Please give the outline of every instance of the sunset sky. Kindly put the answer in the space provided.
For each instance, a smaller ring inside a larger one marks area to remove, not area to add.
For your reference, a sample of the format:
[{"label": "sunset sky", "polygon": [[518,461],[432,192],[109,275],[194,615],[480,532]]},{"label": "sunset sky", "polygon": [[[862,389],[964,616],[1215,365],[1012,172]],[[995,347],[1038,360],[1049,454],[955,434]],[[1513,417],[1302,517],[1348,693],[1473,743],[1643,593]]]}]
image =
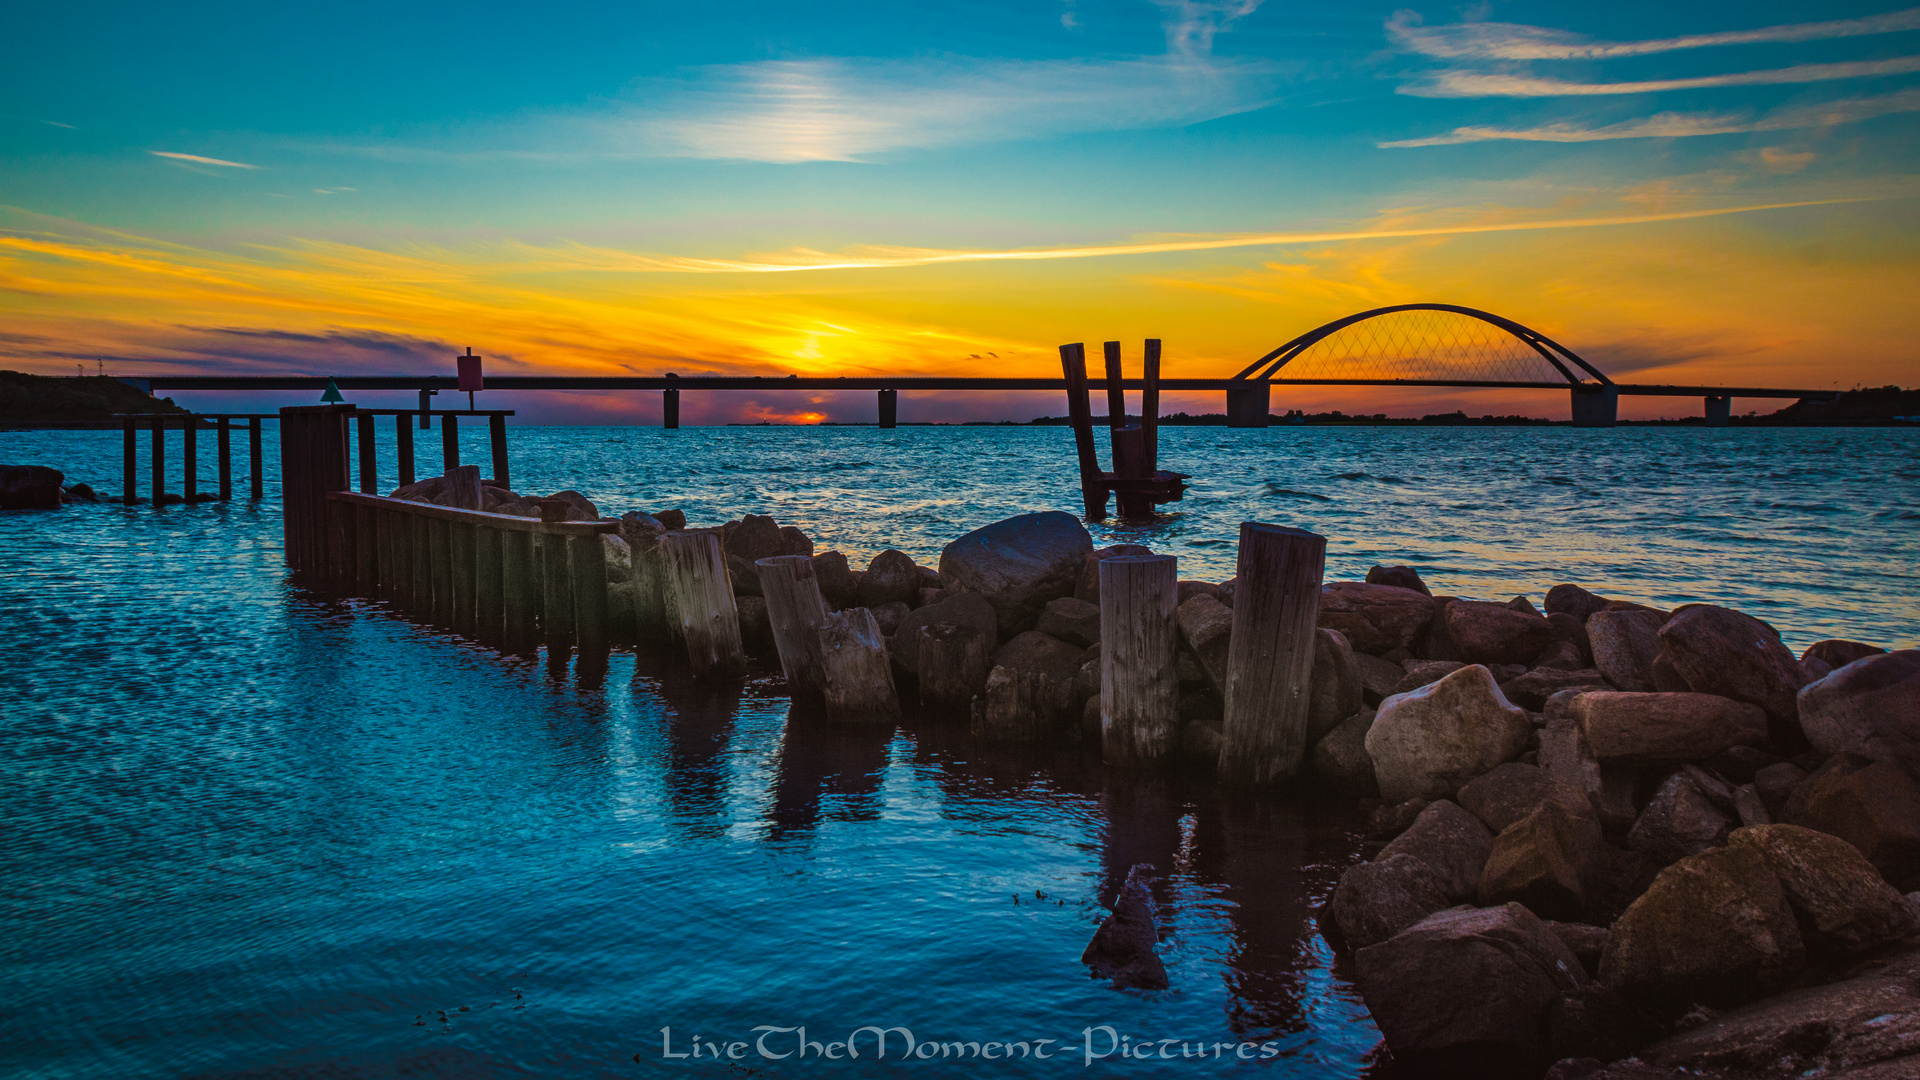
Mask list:
[{"label": "sunset sky", "polygon": [[[1167,375],[1227,376],[1304,329],[1366,307],[1427,300],[1486,308],[1553,335],[1619,380],[1816,387],[1920,383],[1920,9],[1849,3],[1379,5],[1119,0],[893,5],[807,4],[26,5],[9,17],[9,61],[0,76],[0,366],[53,374],[256,373],[446,373],[468,345],[498,374],[1057,374],[1060,342],[1164,338]],[[1565,394],[1341,389],[1275,392],[1273,407],[1421,414],[1454,408],[1565,417]],[[710,394],[684,404],[688,420],[873,418],[872,394]],[[903,420],[1020,419],[1064,410],[1051,396],[907,395]],[[584,422],[657,420],[657,394],[520,398],[525,418]],[[1633,399],[1623,416],[1696,415],[1698,400]],[[175,395],[190,407],[240,404],[234,395]],[[1166,407],[1219,412],[1223,403],[1196,394]]]}]

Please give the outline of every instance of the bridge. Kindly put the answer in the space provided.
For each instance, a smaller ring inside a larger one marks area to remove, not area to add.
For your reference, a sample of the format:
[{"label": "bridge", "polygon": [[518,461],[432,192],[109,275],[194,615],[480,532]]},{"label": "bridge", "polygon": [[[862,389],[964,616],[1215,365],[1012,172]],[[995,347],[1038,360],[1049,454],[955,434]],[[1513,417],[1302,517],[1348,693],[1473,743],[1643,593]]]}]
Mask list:
[{"label": "bridge", "polygon": [[[1420,387],[1559,391],[1570,395],[1572,422],[1589,428],[1614,425],[1620,396],[1700,398],[1710,427],[1728,424],[1733,397],[1831,400],[1834,391],[1740,386],[1693,386],[1618,383],[1564,345],[1518,322],[1481,310],[1450,304],[1420,303],[1377,308],[1336,319],[1287,341],[1230,378],[1158,378],[1158,390],[1223,392],[1229,427],[1267,427],[1273,387],[1306,386]],[[681,391],[810,390],[878,392],[880,427],[896,426],[899,393],[974,390],[1066,392],[1068,379],[924,376],[679,376],[670,373],[659,376],[487,376],[478,385],[439,375],[323,376],[158,376],[126,380],[147,391],[322,391],[330,382],[343,390],[417,391],[422,413],[429,412],[429,394],[465,389],[516,390],[661,391],[664,426],[677,427]],[[1143,378],[1118,379],[1121,389],[1145,390]],[[1109,389],[1107,379],[1091,378],[1086,385],[1093,390]]]}]

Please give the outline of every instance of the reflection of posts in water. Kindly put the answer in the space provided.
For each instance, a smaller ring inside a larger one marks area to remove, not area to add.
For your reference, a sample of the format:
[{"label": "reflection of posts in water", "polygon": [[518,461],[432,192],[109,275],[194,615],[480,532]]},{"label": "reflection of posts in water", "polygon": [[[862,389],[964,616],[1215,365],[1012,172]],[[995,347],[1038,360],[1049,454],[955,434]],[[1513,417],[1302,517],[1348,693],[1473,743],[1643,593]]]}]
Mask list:
[{"label": "reflection of posts in water", "polygon": [[1102,786],[1101,807],[1107,824],[1101,854],[1102,876],[1099,899],[1109,905],[1124,883],[1132,866],[1145,863],[1152,868],[1151,888],[1158,905],[1171,903],[1172,890],[1169,878],[1174,871],[1182,842],[1181,818],[1186,811],[1165,777],[1152,774],[1108,770]]},{"label": "reflection of posts in water", "polygon": [[1319,941],[1310,905],[1315,896],[1327,890],[1343,859],[1338,829],[1315,821],[1312,810],[1301,800],[1263,795],[1231,795],[1201,802],[1194,831],[1193,868],[1198,878],[1220,882],[1220,898],[1232,927],[1233,947],[1228,957],[1228,989],[1234,1000],[1228,1010],[1235,1032],[1299,1032],[1308,1026],[1309,997],[1326,992],[1325,986],[1310,984],[1309,975],[1324,966],[1315,953],[1326,946]]},{"label": "reflection of posts in water", "polygon": [[636,666],[636,677],[658,676],[658,692],[668,707],[662,719],[666,760],[663,771],[666,801],[671,813],[669,829],[679,840],[711,839],[725,834],[729,821],[726,792],[729,767],[727,750],[742,695],[738,684],[697,680],[676,665],[663,670],[651,670],[644,661]]},{"label": "reflection of posts in water", "polygon": [[794,834],[810,834],[821,819],[821,797],[838,796],[843,806],[834,816],[843,820],[877,820],[881,809],[878,794],[888,762],[887,750],[894,734],[891,726],[825,726],[789,723],[783,742],[769,817],[771,838],[778,840]]}]

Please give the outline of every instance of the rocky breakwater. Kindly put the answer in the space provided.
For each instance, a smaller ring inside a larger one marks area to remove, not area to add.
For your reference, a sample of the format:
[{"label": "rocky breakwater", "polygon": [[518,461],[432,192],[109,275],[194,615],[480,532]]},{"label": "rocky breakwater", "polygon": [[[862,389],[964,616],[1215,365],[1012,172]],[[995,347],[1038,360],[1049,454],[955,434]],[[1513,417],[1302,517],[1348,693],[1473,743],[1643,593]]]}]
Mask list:
[{"label": "rocky breakwater", "polygon": [[84,483],[67,484],[65,475],[58,470],[42,466],[28,465],[0,465],[0,509],[57,509],[64,505],[77,502],[96,503],[101,500],[91,487]]}]

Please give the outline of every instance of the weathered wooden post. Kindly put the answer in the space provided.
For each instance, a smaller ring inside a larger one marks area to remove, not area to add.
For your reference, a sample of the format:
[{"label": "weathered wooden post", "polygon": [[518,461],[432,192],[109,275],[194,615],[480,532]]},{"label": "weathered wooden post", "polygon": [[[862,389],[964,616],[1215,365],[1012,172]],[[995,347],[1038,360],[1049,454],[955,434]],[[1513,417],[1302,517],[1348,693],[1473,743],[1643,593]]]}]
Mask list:
[{"label": "weathered wooden post", "polygon": [[163,497],[165,489],[165,461],[164,416],[156,414],[152,421],[152,429],[150,462],[152,475],[153,505],[157,508],[163,505]]},{"label": "weathered wooden post", "polygon": [[451,506],[460,509],[479,511],[482,507],[481,482],[479,465],[455,465],[448,469],[445,476]]},{"label": "weathered wooden post", "polygon": [[803,555],[783,555],[756,560],[762,592],[767,604],[773,636],[793,702],[805,706],[817,706],[824,700],[818,630],[828,613],[810,557]]},{"label": "weathered wooden post", "polygon": [[939,623],[920,627],[918,633],[918,669],[919,699],[924,706],[941,709],[965,708],[983,691],[992,668],[995,634],[979,626]]},{"label": "weathered wooden post", "polygon": [[357,417],[357,431],[359,458],[359,492],[375,496],[378,492],[375,427],[375,417],[370,414],[363,414]]},{"label": "weathered wooden post", "polygon": [[123,503],[130,506],[138,501],[136,481],[137,463],[137,443],[136,420],[131,416],[126,416],[123,422]]},{"label": "weathered wooden post", "polygon": [[350,595],[354,589],[357,573],[356,532],[353,509],[350,505],[325,498],[324,493],[319,506],[325,531],[326,561],[323,567],[330,590],[341,595]]},{"label": "weathered wooden post", "polygon": [[451,412],[443,412],[441,416],[441,425],[443,449],[443,472],[449,472],[460,464],[460,454],[458,438],[458,427],[455,415]]},{"label": "weathered wooden post", "polygon": [[1295,776],[1305,756],[1315,630],[1324,568],[1325,538],[1307,531],[1247,521],[1241,527],[1226,685],[1224,727],[1218,776],[1235,784],[1259,785]]},{"label": "weathered wooden post", "polygon": [[411,414],[399,413],[396,417],[396,448],[398,475],[398,486],[408,486],[416,482],[412,419]]},{"label": "weathered wooden post", "polygon": [[489,526],[480,526],[475,529],[476,555],[475,618],[477,638],[484,641],[496,641],[502,636],[505,619],[504,592],[504,550],[502,530]]},{"label": "weathered wooden post", "polygon": [[452,626],[455,610],[453,582],[451,523],[443,519],[430,517],[426,519],[428,528],[428,556],[431,596],[431,622],[441,626]]},{"label": "weathered wooden post", "polygon": [[1156,763],[1173,752],[1178,737],[1178,679],[1176,661],[1177,558],[1166,555],[1116,557],[1103,560],[1098,565],[1101,638],[1101,703],[1103,760],[1112,765],[1139,765]]},{"label": "weathered wooden post", "polygon": [[408,562],[411,568],[411,609],[415,617],[422,621],[430,621],[433,613],[433,583],[429,537],[429,519],[422,515],[410,513],[408,534],[410,546]]},{"label": "weathered wooden post", "polygon": [[565,538],[572,584],[576,643],[583,657],[602,656],[608,651],[608,582],[605,553],[605,542],[599,533],[580,533]]},{"label": "weathered wooden post", "polygon": [[[249,426],[250,498],[257,500],[263,498],[263,475],[262,468],[263,452],[262,417],[249,417]],[[284,431],[282,431],[283,441],[284,446]]]},{"label": "weathered wooden post", "polygon": [[1074,435],[1086,515],[1090,521],[1105,520],[1107,496],[1094,444],[1083,342],[1059,346],[1067,389],[1069,416]]},{"label": "weathered wooden post", "polygon": [[231,432],[229,417],[223,415],[217,418],[217,448],[219,461],[218,476],[220,502],[231,501],[232,493]]},{"label": "weathered wooden post", "polygon": [[356,533],[355,545],[356,559],[356,594],[372,599],[376,594],[380,577],[380,557],[377,516],[378,512],[374,507],[353,504],[350,508],[353,515]]},{"label": "weathered wooden post", "polygon": [[405,522],[403,516],[382,506],[376,509],[376,524],[379,548],[379,586],[381,600],[396,608],[402,606],[401,600],[406,571],[402,546],[399,541],[400,526]]},{"label": "weathered wooden post", "polygon": [[504,529],[501,533],[502,559],[502,604],[504,611],[504,636],[509,651],[529,650],[535,638],[536,616],[533,578],[536,572],[532,532]]},{"label": "weathered wooden post", "polygon": [[477,543],[474,526],[465,522],[448,522],[450,591],[452,599],[450,624],[459,633],[472,637],[475,625],[475,597],[477,578]]},{"label": "weathered wooden post", "polygon": [[496,413],[488,417],[493,473],[493,479],[501,486],[511,489],[507,443],[506,419],[504,415]]},{"label": "weathered wooden post", "polygon": [[869,608],[853,608],[827,615],[818,628],[825,712],[829,720],[851,723],[893,723],[899,719],[900,709],[885,641]]},{"label": "weathered wooden post", "polygon": [[197,500],[197,447],[198,417],[190,413],[186,416],[183,426],[183,501],[190,505]]},{"label": "weathered wooden post", "polygon": [[705,530],[696,532],[669,532],[662,538],[669,588],[673,595],[694,676],[705,679],[730,679],[744,672],[746,665],[733,592],[718,534]]},{"label": "weathered wooden post", "polygon": [[[564,537],[551,533],[541,533],[540,540],[542,625],[543,636],[551,652],[573,643],[575,616],[572,587]],[[541,522],[551,524],[565,521],[570,505],[563,500],[543,499],[536,502],[541,514]]]}]

